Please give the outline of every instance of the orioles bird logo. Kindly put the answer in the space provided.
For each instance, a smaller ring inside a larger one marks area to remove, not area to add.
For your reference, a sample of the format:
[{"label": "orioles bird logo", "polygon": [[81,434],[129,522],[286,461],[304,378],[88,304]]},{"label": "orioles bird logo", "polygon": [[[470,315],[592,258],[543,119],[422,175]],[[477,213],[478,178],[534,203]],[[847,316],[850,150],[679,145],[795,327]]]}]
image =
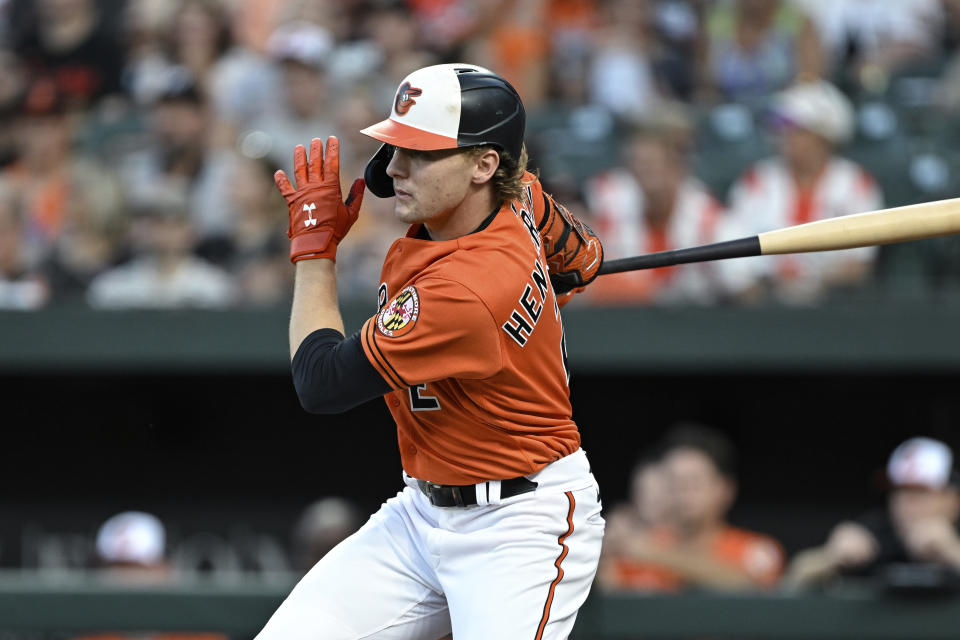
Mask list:
[{"label": "orioles bird logo", "polygon": [[405,115],[416,102],[413,98],[422,95],[422,90],[411,86],[410,82],[404,82],[398,90],[395,100],[395,112],[400,116]]}]

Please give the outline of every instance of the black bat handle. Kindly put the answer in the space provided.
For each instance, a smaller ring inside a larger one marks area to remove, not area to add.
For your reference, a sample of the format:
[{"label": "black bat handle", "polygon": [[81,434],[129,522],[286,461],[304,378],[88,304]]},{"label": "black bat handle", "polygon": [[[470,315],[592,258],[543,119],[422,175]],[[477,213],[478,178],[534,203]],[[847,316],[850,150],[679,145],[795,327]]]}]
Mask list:
[{"label": "black bat handle", "polygon": [[761,248],[758,235],[734,240],[675,250],[670,250],[644,255],[608,261],[604,262],[599,271],[600,275],[630,271],[656,268],[690,263],[761,255]]}]

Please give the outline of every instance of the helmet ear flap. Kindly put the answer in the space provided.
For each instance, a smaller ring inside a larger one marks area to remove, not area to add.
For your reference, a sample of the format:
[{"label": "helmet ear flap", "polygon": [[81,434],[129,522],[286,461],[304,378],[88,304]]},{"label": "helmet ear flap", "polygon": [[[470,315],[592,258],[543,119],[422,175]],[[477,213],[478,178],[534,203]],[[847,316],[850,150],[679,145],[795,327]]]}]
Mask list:
[{"label": "helmet ear flap", "polygon": [[387,198],[395,196],[393,181],[386,173],[387,167],[393,156],[394,151],[394,147],[388,144],[383,144],[367,163],[364,174],[367,189],[376,196],[380,198]]}]

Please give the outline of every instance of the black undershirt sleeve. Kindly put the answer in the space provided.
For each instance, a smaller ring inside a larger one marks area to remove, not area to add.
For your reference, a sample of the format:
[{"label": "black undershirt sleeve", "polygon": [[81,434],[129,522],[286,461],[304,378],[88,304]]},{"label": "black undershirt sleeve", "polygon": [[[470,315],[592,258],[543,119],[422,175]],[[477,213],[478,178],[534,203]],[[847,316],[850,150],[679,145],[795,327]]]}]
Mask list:
[{"label": "black undershirt sleeve", "polygon": [[359,332],[347,339],[338,331],[327,328],[317,330],[308,335],[299,346],[291,364],[294,384],[301,405],[307,412],[321,414],[340,413],[369,400],[385,394],[391,390],[390,386],[370,363],[363,351],[360,341]]}]

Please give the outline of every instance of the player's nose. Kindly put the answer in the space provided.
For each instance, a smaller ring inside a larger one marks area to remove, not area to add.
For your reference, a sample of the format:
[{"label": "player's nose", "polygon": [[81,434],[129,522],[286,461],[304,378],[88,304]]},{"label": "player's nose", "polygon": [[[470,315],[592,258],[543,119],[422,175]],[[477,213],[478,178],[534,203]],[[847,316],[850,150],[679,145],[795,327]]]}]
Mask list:
[{"label": "player's nose", "polygon": [[392,155],[391,159],[386,168],[386,173],[390,178],[395,179],[405,177],[407,173],[407,163],[405,159],[406,155],[398,148]]}]

